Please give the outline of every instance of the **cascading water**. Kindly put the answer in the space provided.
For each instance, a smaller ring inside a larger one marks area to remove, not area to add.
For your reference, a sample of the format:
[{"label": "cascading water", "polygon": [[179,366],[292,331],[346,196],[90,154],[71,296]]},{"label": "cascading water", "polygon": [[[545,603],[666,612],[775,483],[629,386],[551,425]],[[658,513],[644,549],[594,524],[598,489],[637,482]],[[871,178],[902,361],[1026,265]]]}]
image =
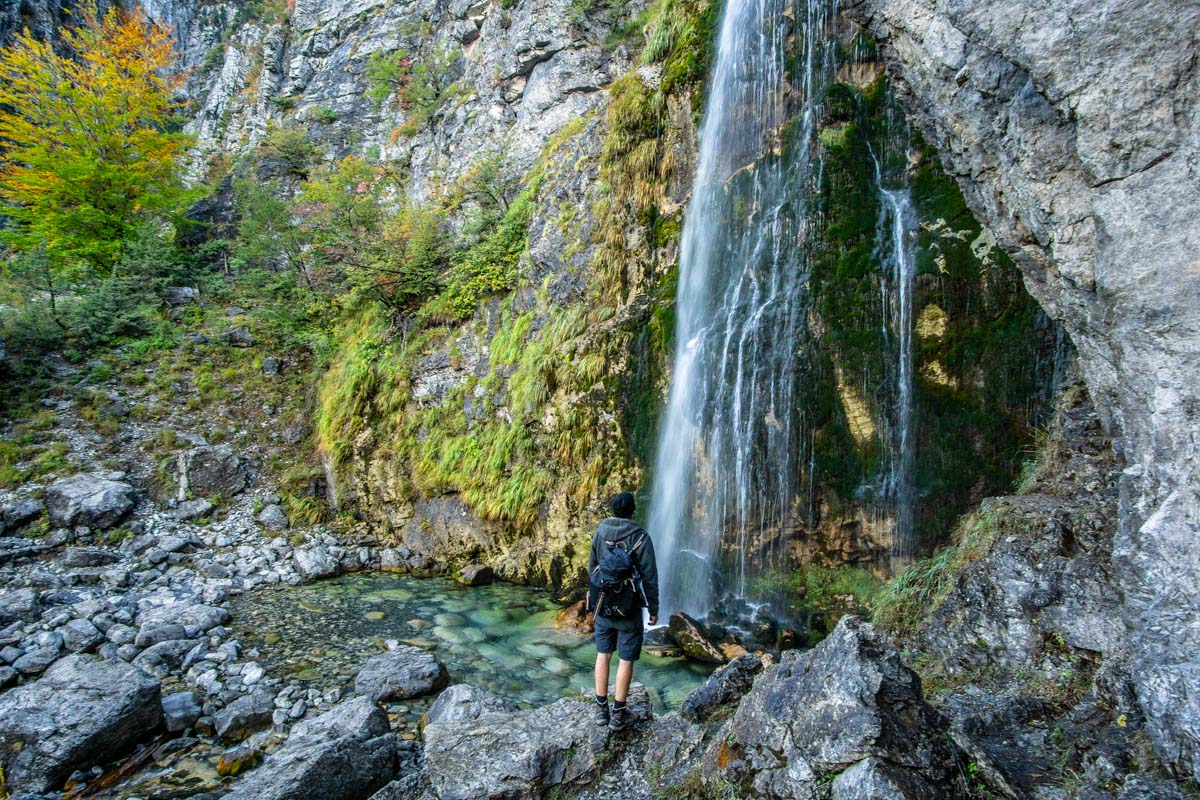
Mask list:
[{"label": "cascading water", "polygon": [[[786,0],[728,0],[721,23],[717,57],[700,138],[699,164],[682,234],[673,381],[659,439],[649,524],[658,539],[664,610],[707,614],[719,588],[744,596],[754,571],[780,560],[780,541],[793,521],[798,465],[812,444],[802,438],[798,407],[798,343],[807,306],[809,202],[819,168],[812,150],[821,91],[830,74],[834,50],[828,32],[832,14],[825,0],[802,0],[799,7]],[[797,39],[790,44],[798,58],[789,62],[787,50],[793,31]]]},{"label": "cascading water", "polygon": [[892,561],[895,568],[915,553],[915,537],[913,527],[913,503],[915,438],[913,428],[913,330],[912,309],[915,268],[915,244],[916,218],[908,188],[885,189],[877,166],[877,178],[882,199],[879,231],[886,234],[893,286],[891,294],[891,327],[897,343],[895,375],[895,417],[887,495],[893,514],[892,539]]}]

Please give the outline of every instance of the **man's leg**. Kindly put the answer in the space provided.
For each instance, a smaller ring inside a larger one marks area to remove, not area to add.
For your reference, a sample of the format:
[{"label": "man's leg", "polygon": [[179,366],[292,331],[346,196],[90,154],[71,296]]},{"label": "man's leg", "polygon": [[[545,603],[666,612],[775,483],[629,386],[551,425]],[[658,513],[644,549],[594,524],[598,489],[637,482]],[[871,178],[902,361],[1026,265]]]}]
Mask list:
[{"label": "man's leg", "polygon": [[[594,672],[595,684],[595,692],[597,697],[607,697],[608,691],[608,683],[612,653],[604,653],[598,652],[596,659]],[[622,696],[619,688],[620,684],[620,666],[618,672],[618,699]],[[626,686],[626,692],[628,687],[628,680]]]},{"label": "man's leg", "polygon": [[[626,702],[633,675],[633,671],[634,665],[633,661],[626,660],[622,658],[619,661],[616,678],[615,695],[616,702],[623,704]],[[607,680],[608,666],[606,662],[605,667],[605,677]],[[597,664],[597,681],[599,678],[599,664]]]}]

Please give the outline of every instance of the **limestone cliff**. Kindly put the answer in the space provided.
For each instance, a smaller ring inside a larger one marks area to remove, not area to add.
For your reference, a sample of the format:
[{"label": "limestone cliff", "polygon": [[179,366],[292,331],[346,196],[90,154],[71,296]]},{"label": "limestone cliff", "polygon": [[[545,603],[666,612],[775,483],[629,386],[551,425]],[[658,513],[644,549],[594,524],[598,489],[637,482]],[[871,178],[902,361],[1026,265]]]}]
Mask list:
[{"label": "limestone cliff", "polygon": [[1067,328],[1079,350],[1087,384],[1127,466],[1121,478],[1120,525],[1113,546],[1124,596],[1123,615],[1139,701],[1150,720],[1160,754],[1184,774],[1200,767],[1197,701],[1200,696],[1200,630],[1196,626],[1200,556],[1195,544],[1200,516],[1200,464],[1197,460],[1196,415],[1200,394],[1195,378],[1200,362],[1200,231],[1195,222],[1200,211],[1200,81],[1197,71],[1198,4],[1105,2],[1034,5],[1021,2],[929,2],[925,0],[859,0],[851,10],[883,42],[883,53],[914,122],[933,142],[973,208],[1023,271],[1029,291]]}]

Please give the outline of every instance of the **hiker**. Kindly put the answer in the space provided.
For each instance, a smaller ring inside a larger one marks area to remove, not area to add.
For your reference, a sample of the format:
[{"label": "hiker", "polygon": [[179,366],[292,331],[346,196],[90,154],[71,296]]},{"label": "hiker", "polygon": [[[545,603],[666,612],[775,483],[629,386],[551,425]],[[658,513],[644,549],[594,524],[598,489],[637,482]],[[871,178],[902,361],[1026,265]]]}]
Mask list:
[{"label": "hiker", "polygon": [[[622,492],[610,500],[613,516],[602,520],[594,534],[589,555],[589,576],[588,609],[594,616],[597,656],[595,666],[595,719],[597,725],[606,725],[613,731],[623,730],[633,724],[634,719],[626,704],[633,673],[633,663],[639,658],[643,639],[643,608],[648,609],[650,625],[656,625],[658,620],[658,580],[653,544],[648,534],[632,519],[636,502],[630,492]],[[614,650],[619,656],[614,703],[610,714],[608,699],[608,683],[610,664]]]}]

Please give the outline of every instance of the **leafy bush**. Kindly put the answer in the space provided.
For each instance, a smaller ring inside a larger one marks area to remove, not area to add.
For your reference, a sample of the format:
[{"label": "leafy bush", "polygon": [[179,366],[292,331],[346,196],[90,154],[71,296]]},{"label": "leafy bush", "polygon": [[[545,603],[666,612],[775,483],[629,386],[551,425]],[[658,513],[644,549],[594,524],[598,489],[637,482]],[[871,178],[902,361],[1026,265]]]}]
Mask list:
[{"label": "leafy bush", "polygon": [[259,145],[258,152],[260,161],[274,160],[285,168],[286,173],[306,180],[313,164],[319,155],[316,144],[308,139],[306,133],[298,127],[287,125],[270,127]]}]

